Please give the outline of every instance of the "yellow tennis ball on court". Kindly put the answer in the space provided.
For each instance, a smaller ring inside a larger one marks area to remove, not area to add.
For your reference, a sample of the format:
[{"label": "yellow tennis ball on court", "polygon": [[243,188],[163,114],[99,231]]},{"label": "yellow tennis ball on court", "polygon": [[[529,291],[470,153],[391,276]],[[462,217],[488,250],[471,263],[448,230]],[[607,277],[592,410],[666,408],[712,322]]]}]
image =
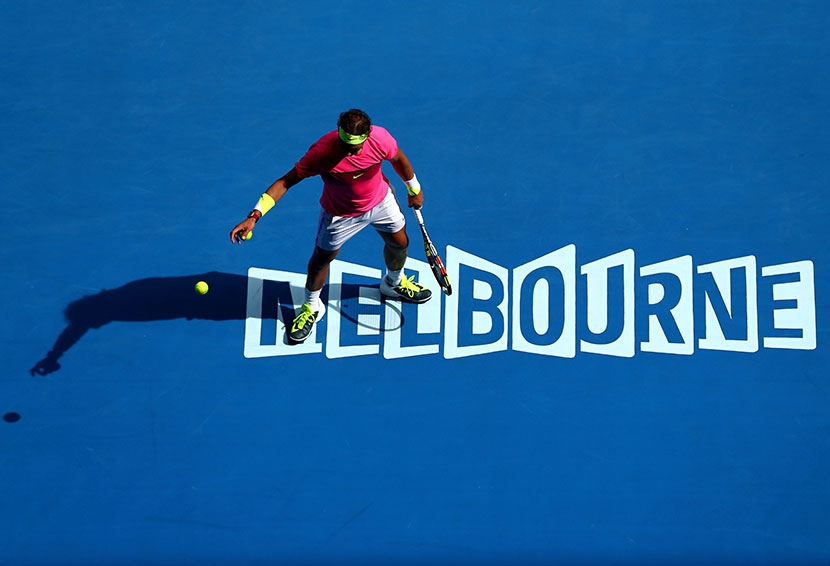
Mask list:
[{"label": "yellow tennis ball on court", "polygon": [[209,291],[209,287],[207,283],[204,281],[198,281],[195,285],[195,289],[197,293],[201,295],[205,295]]}]

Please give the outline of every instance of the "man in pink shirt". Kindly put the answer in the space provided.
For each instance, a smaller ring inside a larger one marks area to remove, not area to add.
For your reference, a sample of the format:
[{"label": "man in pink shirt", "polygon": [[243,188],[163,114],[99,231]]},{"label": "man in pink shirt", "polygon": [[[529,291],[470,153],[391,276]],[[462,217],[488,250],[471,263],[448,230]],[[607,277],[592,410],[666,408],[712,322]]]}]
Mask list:
[{"label": "man in pink shirt", "polygon": [[291,170],[271,185],[245,220],[234,227],[230,234],[232,243],[241,243],[259,220],[294,185],[306,178],[319,174],[325,183],[320,201],[321,209],[315,249],[309,262],[305,290],[305,301],[293,322],[288,338],[295,342],[302,342],[309,336],[314,324],[325,315],[325,307],[319,297],[329,272],[329,266],[345,242],[366,226],[373,226],[384,241],[384,258],[387,269],[380,286],[383,295],[408,302],[423,303],[430,299],[431,291],[414,281],[414,277],[406,278],[403,272],[409,242],[405,229],[405,218],[389,181],[382,172],[382,161],[388,161],[407,186],[409,207],[421,207],[423,195],[411,164],[389,132],[380,126],[374,126],[366,113],[355,108],[340,114],[337,129],[326,134],[313,144]]}]

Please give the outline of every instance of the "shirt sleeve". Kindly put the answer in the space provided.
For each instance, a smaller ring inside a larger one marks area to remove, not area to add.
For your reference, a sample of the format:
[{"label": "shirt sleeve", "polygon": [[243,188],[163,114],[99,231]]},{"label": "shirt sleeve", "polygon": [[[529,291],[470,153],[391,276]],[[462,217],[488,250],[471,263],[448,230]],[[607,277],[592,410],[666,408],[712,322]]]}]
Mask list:
[{"label": "shirt sleeve", "polygon": [[[295,163],[295,168],[300,178],[303,179],[324,173],[330,170],[337,163],[332,163],[333,159],[331,148],[331,132],[330,132],[311,145],[303,157]],[[335,155],[334,160],[338,161]]]},{"label": "shirt sleeve", "polygon": [[383,159],[390,160],[396,156],[398,151],[398,145],[396,139],[384,128],[377,126],[373,126],[372,137],[376,138]]}]

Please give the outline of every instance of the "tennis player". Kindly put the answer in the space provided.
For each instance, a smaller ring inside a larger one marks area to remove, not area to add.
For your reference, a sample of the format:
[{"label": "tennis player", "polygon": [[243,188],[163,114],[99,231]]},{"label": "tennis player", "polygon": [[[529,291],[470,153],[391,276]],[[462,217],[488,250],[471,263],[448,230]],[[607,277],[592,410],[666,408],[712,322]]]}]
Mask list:
[{"label": "tennis player", "polygon": [[369,116],[361,110],[352,109],[340,114],[336,130],[330,131],[315,142],[290,171],[273,183],[261,197],[246,219],[235,226],[229,235],[233,243],[241,243],[254,226],[285,194],[289,188],[306,178],[320,174],[323,181],[323,191],[320,201],[321,207],[314,251],[309,261],[305,289],[305,300],[292,324],[289,337],[293,342],[302,342],[309,336],[314,324],[324,316],[326,309],[319,295],[328,276],[330,265],[346,242],[366,226],[372,226],[384,241],[383,255],[387,269],[379,288],[383,296],[413,303],[423,303],[430,299],[432,291],[403,275],[409,242],[405,228],[405,218],[390,183],[382,171],[382,161],[389,161],[408,189],[408,207],[420,207],[424,199],[419,182],[409,160],[386,129],[372,124]]}]

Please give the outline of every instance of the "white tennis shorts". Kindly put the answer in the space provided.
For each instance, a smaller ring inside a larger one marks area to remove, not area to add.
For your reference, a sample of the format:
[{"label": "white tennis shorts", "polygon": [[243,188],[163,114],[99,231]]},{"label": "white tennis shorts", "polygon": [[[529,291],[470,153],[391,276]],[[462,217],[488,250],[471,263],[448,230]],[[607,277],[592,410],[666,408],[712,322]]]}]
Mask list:
[{"label": "white tennis shorts", "polygon": [[352,237],[364,228],[369,225],[382,232],[394,233],[405,227],[405,217],[391,187],[389,192],[382,202],[369,211],[361,215],[346,217],[332,215],[321,209],[316,240],[316,245],[322,249],[329,251],[338,250]]}]

